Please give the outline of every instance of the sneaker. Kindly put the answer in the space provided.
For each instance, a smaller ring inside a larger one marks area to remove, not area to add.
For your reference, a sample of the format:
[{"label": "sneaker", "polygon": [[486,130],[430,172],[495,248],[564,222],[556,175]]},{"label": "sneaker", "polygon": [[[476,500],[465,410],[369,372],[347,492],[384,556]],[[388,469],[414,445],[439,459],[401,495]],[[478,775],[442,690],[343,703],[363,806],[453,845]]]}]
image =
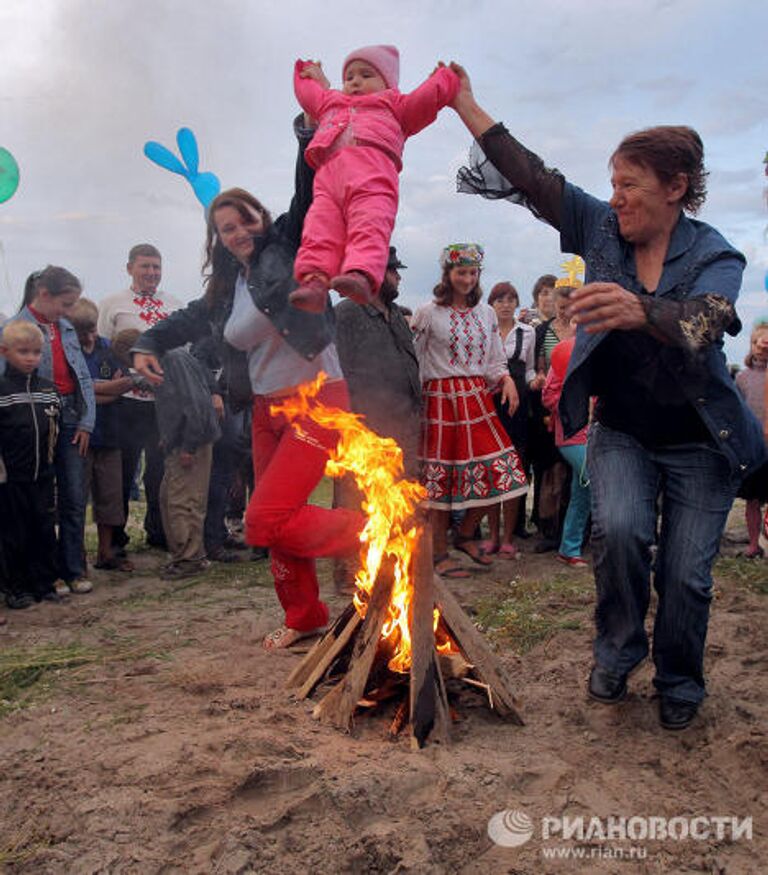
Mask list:
[{"label": "sneaker", "polygon": [[161,579],[166,580],[172,580],[188,578],[196,576],[202,573],[209,568],[210,564],[205,558],[200,560],[182,560],[170,563],[160,575]]},{"label": "sneaker", "polygon": [[64,599],[55,589],[47,592],[43,594],[40,598],[41,601],[58,604],[64,603]]},{"label": "sneaker", "polygon": [[93,588],[93,584],[85,578],[79,578],[67,582],[68,590],[73,593],[78,594],[86,594],[91,592]]},{"label": "sneaker", "polygon": [[34,605],[35,601],[34,597],[28,593],[7,593],[5,597],[6,604],[9,609],[18,610],[26,609]]},{"label": "sneaker", "polygon": [[225,538],[222,544],[223,547],[232,550],[246,550],[247,546],[243,540],[230,533]]},{"label": "sneaker", "polygon": [[207,558],[212,561],[224,563],[237,563],[243,561],[243,557],[238,553],[233,550],[227,549],[222,546],[218,546],[207,551]]},{"label": "sneaker", "polygon": [[556,560],[561,563],[568,566],[577,568],[588,567],[588,562],[583,558],[579,556],[565,556],[559,553],[555,557]]},{"label": "sneaker", "polygon": [[269,553],[268,548],[260,547],[252,547],[251,550],[250,561],[260,561],[265,560],[269,558]]},{"label": "sneaker", "polygon": [[63,596],[70,594],[72,591],[68,583],[62,580],[57,580],[55,583],[55,590],[58,595]]}]

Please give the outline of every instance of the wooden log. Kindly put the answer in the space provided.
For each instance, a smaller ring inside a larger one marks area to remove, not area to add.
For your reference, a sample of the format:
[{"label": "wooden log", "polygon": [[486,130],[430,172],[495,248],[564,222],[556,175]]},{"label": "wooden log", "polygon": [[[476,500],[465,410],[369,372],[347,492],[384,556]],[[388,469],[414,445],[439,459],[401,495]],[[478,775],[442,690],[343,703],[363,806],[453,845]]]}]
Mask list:
[{"label": "wooden log", "polygon": [[413,586],[410,618],[411,646],[412,650],[410,688],[411,741],[414,748],[422,748],[431,732],[436,740],[446,743],[449,737],[448,706],[436,651],[433,627],[434,596],[433,583],[434,576],[431,526],[423,524],[412,560],[411,574]]},{"label": "wooden log", "polygon": [[503,675],[503,671],[496,657],[485,640],[475,627],[456,599],[439,576],[434,574],[435,600],[440,610],[443,620],[453,639],[468,661],[473,664],[475,673],[489,686],[494,709],[502,716],[519,725],[525,724],[517,709],[517,702]]},{"label": "wooden log", "polygon": [[299,698],[305,698],[317,683],[359,625],[360,619],[353,603],[350,603],[334,622],[325,634],[309,651],[291,673],[285,683],[286,688],[292,689],[298,687],[304,688],[311,677],[318,676],[306,694],[297,693]]},{"label": "wooden log", "polygon": [[347,674],[315,707],[312,715],[322,722],[328,723],[346,731],[351,731],[355,708],[364,691],[379,642],[383,625],[386,619],[394,581],[391,563],[385,562],[381,567],[373,588],[362,628],[356,636]]}]

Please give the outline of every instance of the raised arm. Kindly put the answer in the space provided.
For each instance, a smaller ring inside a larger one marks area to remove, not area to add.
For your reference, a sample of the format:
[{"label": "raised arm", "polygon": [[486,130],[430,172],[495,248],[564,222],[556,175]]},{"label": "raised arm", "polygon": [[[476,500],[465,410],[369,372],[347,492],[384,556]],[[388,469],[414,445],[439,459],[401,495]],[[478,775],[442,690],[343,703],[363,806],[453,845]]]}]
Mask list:
[{"label": "raised arm", "polygon": [[453,63],[449,66],[459,78],[460,87],[452,106],[476,140],[470,154],[470,166],[461,168],[458,175],[458,188],[460,192],[480,194],[491,199],[507,199],[528,207],[532,213],[559,230],[561,224],[564,178],[557,170],[546,167],[541,159],[511,136],[503,125],[497,122],[476,102],[468,75],[460,65]]},{"label": "raised arm", "polygon": [[304,111],[310,118],[317,119],[320,115],[325,94],[329,87],[329,83],[323,72],[320,62],[299,60],[295,62],[294,75],[294,90],[297,100]]},{"label": "raised arm", "polygon": [[288,211],[275,221],[275,226],[282,238],[288,240],[297,250],[300,244],[304,219],[312,201],[313,190],[314,172],[307,163],[304,157],[305,150],[314,135],[314,128],[309,126],[305,114],[299,114],[294,121],[293,126],[298,142],[298,151],[295,169],[295,190]]},{"label": "raised arm", "polygon": [[401,95],[400,102],[400,121],[405,136],[412,136],[433,122],[440,110],[451,103],[458,94],[460,83],[458,75],[450,68],[440,65],[433,72],[427,80],[410,93]]}]

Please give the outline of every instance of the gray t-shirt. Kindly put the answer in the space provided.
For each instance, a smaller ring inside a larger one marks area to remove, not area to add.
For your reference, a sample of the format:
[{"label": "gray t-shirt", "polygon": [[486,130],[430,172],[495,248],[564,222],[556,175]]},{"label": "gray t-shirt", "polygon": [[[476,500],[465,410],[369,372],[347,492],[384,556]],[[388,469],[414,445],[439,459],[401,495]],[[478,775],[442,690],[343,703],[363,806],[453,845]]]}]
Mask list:
[{"label": "gray t-shirt", "polygon": [[312,380],[323,370],[331,380],[343,378],[335,345],[329,344],[314,360],[309,361],[285,341],[270,320],[255,306],[242,273],[236,281],[232,312],[225,326],[224,338],[232,346],[247,353],[251,391],[257,395],[273,394]]}]

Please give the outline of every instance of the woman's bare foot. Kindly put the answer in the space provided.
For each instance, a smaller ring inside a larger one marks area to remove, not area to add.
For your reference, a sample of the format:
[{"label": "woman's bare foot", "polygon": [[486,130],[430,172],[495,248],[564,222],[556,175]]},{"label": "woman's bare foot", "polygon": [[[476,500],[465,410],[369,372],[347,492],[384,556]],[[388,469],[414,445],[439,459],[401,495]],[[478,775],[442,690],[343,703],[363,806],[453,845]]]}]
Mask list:
[{"label": "woman's bare foot", "polygon": [[322,634],[326,631],[326,627],[319,627],[315,629],[304,631],[290,628],[285,626],[282,626],[277,629],[265,637],[263,641],[263,646],[265,650],[277,650],[290,648],[300,640]]}]

